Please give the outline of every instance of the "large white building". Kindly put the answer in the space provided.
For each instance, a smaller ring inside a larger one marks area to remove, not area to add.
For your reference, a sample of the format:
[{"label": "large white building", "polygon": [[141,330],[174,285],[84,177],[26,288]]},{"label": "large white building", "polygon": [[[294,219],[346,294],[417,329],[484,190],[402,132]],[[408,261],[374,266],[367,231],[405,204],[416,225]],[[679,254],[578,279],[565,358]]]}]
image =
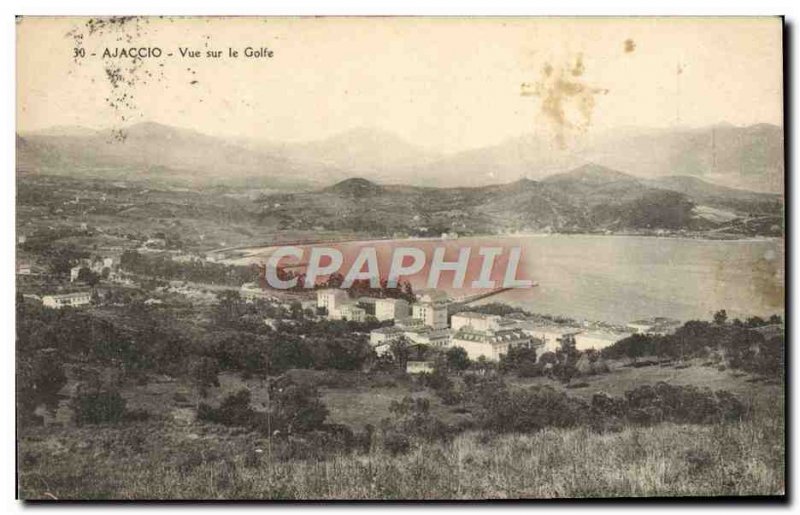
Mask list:
[{"label": "large white building", "polygon": [[523,331],[515,328],[493,329],[483,331],[475,330],[469,326],[465,326],[452,334],[450,345],[454,347],[461,347],[466,351],[469,358],[475,360],[482,356],[491,361],[499,361],[502,354],[507,354],[510,348],[516,346],[537,346],[537,342]]},{"label": "large white building", "polygon": [[76,307],[90,304],[91,300],[91,292],[75,292],[77,293],[60,294],[46,295],[42,297],[42,302],[44,306],[56,309],[60,309],[64,307]]}]

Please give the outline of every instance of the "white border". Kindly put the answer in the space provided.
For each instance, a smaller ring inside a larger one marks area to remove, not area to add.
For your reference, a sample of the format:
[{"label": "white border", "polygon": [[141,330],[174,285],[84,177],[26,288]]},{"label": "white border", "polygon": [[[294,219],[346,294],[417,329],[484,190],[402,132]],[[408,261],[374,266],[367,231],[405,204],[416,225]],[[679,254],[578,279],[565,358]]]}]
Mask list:
[{"label": "white border", "polygon": [[[3,81],[3,100],[0,104],[0,145],[3,167],[0,173],[0,241],[4,242],[0,262],[0,304],[0,326],[2,330],[2,359],[0,363],[0,411],[4,433],[8,435],[0,444],[0,505],[3,513],[32,509],[14,500],[15,488],[14,409],[14,285],[12,271],[14,267],[14,236],[15,38],[14,15],[120,15],[127,14],[150,15],[393,15],[540,15],[694,15],[786,15],[787,22],[794,25],[793,39],[797,41],[797,22],[800,2],[789,0],[706,2],[695,0],[603,0],[562,0],[558,2],[521,3],[510,0],[464,0],[454,1],[388,0],[383,2],[364,0],[298,0],[282,3],[250,2],[243,0],[226,0],[222,2],[180,2],[161,0],[128,0],[115,2],[92,0],[70,2],[58,1],[21,1],[13,0],[0,6],[0,25],[2,48],[0,59]],[[473,506],[466,509],[492,511],[510,508],[562,513],[586,510],[609,512],[619,510],[620,505],[560,505]],[[763,509],[746,504],[735,506],[671,505],[623,506],[624,510],[646,510],[650,512],[679,511],[689,513],[721,512],[733,509],[751,512]],[[232,506],[208,505],[202,506],[142,505],[132,509],[149,513],[165,513],[173,509],[228,513]],[[467,506],[419,505],[398,508],[387,505],[363,505],[355,509],[403,510],[412,509],[424,512],[460,510]],[[121,508],[130,513],[132,507],[119,505],[89,506],[85,505],[38,507],[36,512],[54,512],[58,509],[82,510],[92,508],[103,512]],[[301,512],[319,509],[313,506],[260,505],[235,507],[249,510],[291,510]],[[796,120],[797,83],[795,79],[792,90],[794,103],[788,117]],[[785,143],[797,150],[797,127],[793,126],[792,139]],[[792,69],[797,69],[796,43],[790,51]],[[798,217],[796,207],[790,222],[793,229],[797,227]],[[797,350],[792,353],[791,371],[797,366]],[[787,311],[787,318],[795,319],[796,306],[791,304],[791,312]],[[797,183],[793,180],[791,197],[797,199]],[[334,507],[338,511],[354,509],[353,505]],[[796,480],[787,488],[797,495]],[[792,414],[797,413],[798,403],[792,399]],[[797,470],[792,466],[790,477],[797,478]],[[794,337],[787,345],[797,349]],[[794,258],[790,266],[793,271],[797,262]],[[793,279],[792,290],[798,285]],[[787,173],[794,174],[794,166]],[[792,450],[798,442],[792,441]]]}]

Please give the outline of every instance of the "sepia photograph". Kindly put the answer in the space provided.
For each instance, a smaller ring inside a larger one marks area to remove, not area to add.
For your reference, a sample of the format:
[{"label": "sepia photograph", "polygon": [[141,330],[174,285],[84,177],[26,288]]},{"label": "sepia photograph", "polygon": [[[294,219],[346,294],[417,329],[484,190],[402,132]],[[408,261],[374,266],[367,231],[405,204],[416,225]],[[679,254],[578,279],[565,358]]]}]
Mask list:
[{"label": "sepia photograph", "polygon": [[786,333],[785,20],[779,16],[713,17],[359,16],[19,16],[15,17],[14,346],[16,495],[22,501],[281,501],[720,500],[779,501],[787,497]]}]

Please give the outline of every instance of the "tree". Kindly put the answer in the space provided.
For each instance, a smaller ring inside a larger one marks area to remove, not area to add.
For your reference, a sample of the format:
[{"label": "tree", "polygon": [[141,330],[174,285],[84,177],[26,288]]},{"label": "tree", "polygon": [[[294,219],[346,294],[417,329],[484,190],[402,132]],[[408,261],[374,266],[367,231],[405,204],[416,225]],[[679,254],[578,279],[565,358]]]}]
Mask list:
[{"label": "tree", "polygon": [[525,346],[514,346],[509,348],[507,353],[501,356],[500,365],[501,371],[506,372],[514,371],[517,372],[522,369],[528,369],[536,364],[537,358],[536,349]]},{"label": "tree", "polygon": [[725,309],[716,312],[713,316],[713,320],[715,324],[720,325],[724,325],[727,321],[728,317]]},{"label": "tree", "polygon": [[83,282],[88,284],[92,286],[96,285],[99,281],[99,276],[93,271],[86,267],[81,267],[78,274],[77,279],[79,282]]},{"label": "tree", "polygon": [[17,401],[22,421],[28,418],[39,405],[44,404],[47,409],[54,409],[59,401],[58,392],[68,381],[62,367],[58,361],[42,355],[32,358],[19,360],[17,370]]},{"label": "tree", "polygon": [[403,335],[390,343],[390,351],[395,361],[402,370],[405,370],[406,368],[410,353],[409,344],[408,340]]},{"label": "tree", "polygon": [[449,369],[456,371],[463,371],[468,369],[471,363],[466,350],[461,347],[452,347],[446,351],[446,362]]},{"label": "tree", "polygon": [[323,403],[318,392],[315,387],[308,385],[299,385],[287,379],[270,384],[270,415],[273,421],[272,428],[281,428],[288,433],[309,431],[319,428],[324,422],[329,412]]}]

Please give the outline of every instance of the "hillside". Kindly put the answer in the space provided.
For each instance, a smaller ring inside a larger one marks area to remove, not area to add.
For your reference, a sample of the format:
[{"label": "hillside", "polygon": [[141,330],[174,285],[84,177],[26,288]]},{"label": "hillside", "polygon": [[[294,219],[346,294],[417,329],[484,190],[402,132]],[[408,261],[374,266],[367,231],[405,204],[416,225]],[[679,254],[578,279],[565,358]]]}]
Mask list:
[{"label": "hillside", "polygon": [[235,144],[191,130],[147,122],[129,126],[121,134],[110,131],[68,130],[49,130],[17,136],[18,171],[85,177],[99,177],[117,179],[144,179],[162,183],[201,185],[210,184],[246,184],[263,188],[306,187],[320,184],[330,176],[325,167],[301,167],[283,157],[251,151]]},{"label": "hillside", "polygon": [[[477,234],[533,230],[549,230],[561,232],[642,231],[668,230],[733,232],[737,234],[779,234],[781,225],[782,204],[779,197],[719,187],[699,180],[666,179],[659,183],[641,179],[594,163],[538,181],[523,179],[510,183],[469,188],[439,188],[393,185],[380,185],[363,178],[349,179],[323,189],[304,193],[270,195],[259,198],[262,219],[290,229],[318,229],[360,231],[383,235],[400,235],[437,236],[445,232]],[[757,221],[757,227],[749,227],[750,221]]]}]

